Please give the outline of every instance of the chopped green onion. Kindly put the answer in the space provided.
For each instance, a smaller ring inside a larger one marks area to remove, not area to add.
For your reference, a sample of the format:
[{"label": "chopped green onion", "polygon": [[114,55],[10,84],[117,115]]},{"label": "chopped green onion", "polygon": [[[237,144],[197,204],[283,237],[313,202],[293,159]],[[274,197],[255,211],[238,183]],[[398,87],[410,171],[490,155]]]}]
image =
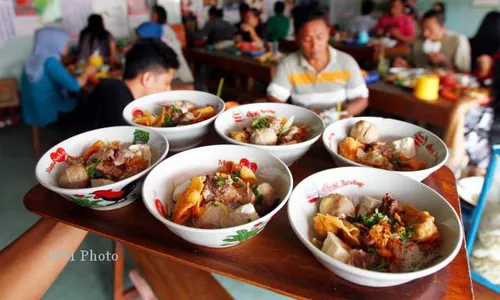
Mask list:
[{"label": "chopped green onion", "polygon": [[238,171],[234,171],[232,172],[231,173],[231,177],[233,181],[234,182],[238,182],[240,178],[240,172]]},{"label": "chopped green onion", "polygon": [[103,162],[103,160],[102,158],[95,161],[91,164],[86,167],[86,169],[87,173],[90,178],[94,178],[95,176],[97,166]]},{"label": "chopped green onion", "polygon": [[259,186],[255,185],[251,187],[252,192],[254,193],[257,198],[256,204],[258,205],[262,205],[263,203],[263,197],[259,192],[257,187]]},{"label": "chopped green onion", "polygon": [[137,144],[140,143],[145,144],[149,141],[149,137],[150,133],[149,132],[137,129],[134,132],[133,144]]},{"label": "chopped green onion", "polygon": [[262,116],[264,117],[260,117],[256,120],[252,122],[251,126],[255,128],[260,129],[269,128],[271,124],[270,123],[269,118],[266,116]]},{"label": "chopped green onion", "polygon": [[220,186],[226,183],[227,179],[219,176],[216,180],[215,183]]},{"label": "chopped green onion", "polygon": [[171,110],[173,114],[174,113],[182,114],[182,111],[178,108],[175,106],[171,106]]}]

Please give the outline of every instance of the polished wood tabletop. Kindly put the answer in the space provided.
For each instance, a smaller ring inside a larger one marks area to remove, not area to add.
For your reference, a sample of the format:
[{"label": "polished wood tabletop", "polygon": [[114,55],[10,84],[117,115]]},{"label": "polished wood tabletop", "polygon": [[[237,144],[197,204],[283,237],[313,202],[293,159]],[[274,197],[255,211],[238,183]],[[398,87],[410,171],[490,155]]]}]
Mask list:
[{"label": "polished wood tabletop", "polygon": [[239,56],[231,53],[227,53],[223,51],[209,51],[202,48],[189,48],[183,50],[187,61],[191,64],[202,64],[212,66],[218,69],[230,72],[235,75],[249,77],[266,83],[270,82],[274,74],[276,67],[276,63],[266,62],[259,62],[258,60],[242,55]]},{"label": "polished wood tabletop", "polygon": [[[433,275],[396,287],[380,288],[362,287],[343,280],[324,268],[313,256],[295,235],[289,223],[286,206],[279,212],[261,233],[254,238],[240,245],[224,249],[214,249],[193,245],[177,237],[147,211],[141,200],[121,209],[105,212],[77,206],[38,184],[25,195],[24,202],[27,209],[37,214],[96,233],[103,236],[202,270],[223,275],[296,298],[331,299],[472,299],[472,288],[467,257],[464,243],[457,257],[446,267]],[[318,141],[307,154],[291,166],[295,185],[311,174],[334,167],[333,161],[322,144]],[[423,182],[443,195],[461,216],[454,176],[448,168],[442,167]],[[205,145],[223,143],[212,131],[204,141]]]},{"label": "polished wood tabletop", "polygon": [[396,116],[421,122],[440,127],[447,127],[451,118],[455,102],[441,98],[434,101],[425,101],[417,99],[413,94],[411,90],[402,88],[388,83],[379,82],[368,85],[369,91],[369,107],[378,111],[392,114]]}]

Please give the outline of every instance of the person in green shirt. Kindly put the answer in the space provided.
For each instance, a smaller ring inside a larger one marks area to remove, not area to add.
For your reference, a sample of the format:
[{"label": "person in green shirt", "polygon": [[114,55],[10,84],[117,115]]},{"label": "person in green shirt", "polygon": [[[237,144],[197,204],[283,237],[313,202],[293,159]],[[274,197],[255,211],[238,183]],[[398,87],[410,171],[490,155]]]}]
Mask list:
[{"label": "person in green shirt", "polygon": [[270,41],[278,41],[286,38],[288,34],[289,30],[289,26],[290,22],[288,17],[284,16],[285,5],[283,1],[277,1],[274,6],[275,16],[271,17],[268,21],[267,25],[268,39]]}]

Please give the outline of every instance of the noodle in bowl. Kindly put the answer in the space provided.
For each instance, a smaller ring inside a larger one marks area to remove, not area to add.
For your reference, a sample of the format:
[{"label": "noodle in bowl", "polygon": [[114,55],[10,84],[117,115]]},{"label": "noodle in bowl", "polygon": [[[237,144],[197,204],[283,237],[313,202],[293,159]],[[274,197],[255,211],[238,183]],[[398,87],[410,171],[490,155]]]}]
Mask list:
[{"label": "noodle in bowl", "polygon": [[[291,226],[301,241],[324,266],[337,275],[353,283],[365,286],[380,287],[395,286],[435,273],[448,265],[456,256],[463,240],[463,233],[460,220],[454,209],[446,200],[433,190],[426,186],[405,176],[396,173],[372,168],[349,167],[326,170],[312,175],[301,182],[294,190],[288,204],[288,212]],[[400,273],[387,273],[363,269],[340,261],[328,255],[315,246],[312,241],[316,234],[313,220],[318,210],[318,199],[333,193],[337,193],[347,196],[356,206],[363,195],[380,199],[388,192],[401,204],[409,204],[420,210],[429,212],[435,219],[435,223],[441,235],[441,242],[433,254],[429,256],[423,256],[421,252],[415,248],[403,247],[401,250],[406,261],[405,266]]]}]

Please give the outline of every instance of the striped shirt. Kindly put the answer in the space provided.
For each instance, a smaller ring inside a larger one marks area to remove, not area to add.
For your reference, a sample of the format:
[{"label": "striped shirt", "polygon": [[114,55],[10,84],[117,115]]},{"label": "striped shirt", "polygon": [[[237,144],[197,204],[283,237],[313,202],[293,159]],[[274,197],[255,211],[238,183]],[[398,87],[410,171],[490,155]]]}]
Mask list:
[{"label": "striped shirt", "polygon": [[337,103],[358,98],[368,98],[368,90],[358,64],[351,56],[345,53],[329,47],[330,55],[330,61],[324,69],[318,72],[308,63],[306,59],[300,51],[288,55],[279,65],[271,83],[267,90],[268,95],[285,102],[291,96],[293,104],[320,110],[326,110],[335,107]]}]

